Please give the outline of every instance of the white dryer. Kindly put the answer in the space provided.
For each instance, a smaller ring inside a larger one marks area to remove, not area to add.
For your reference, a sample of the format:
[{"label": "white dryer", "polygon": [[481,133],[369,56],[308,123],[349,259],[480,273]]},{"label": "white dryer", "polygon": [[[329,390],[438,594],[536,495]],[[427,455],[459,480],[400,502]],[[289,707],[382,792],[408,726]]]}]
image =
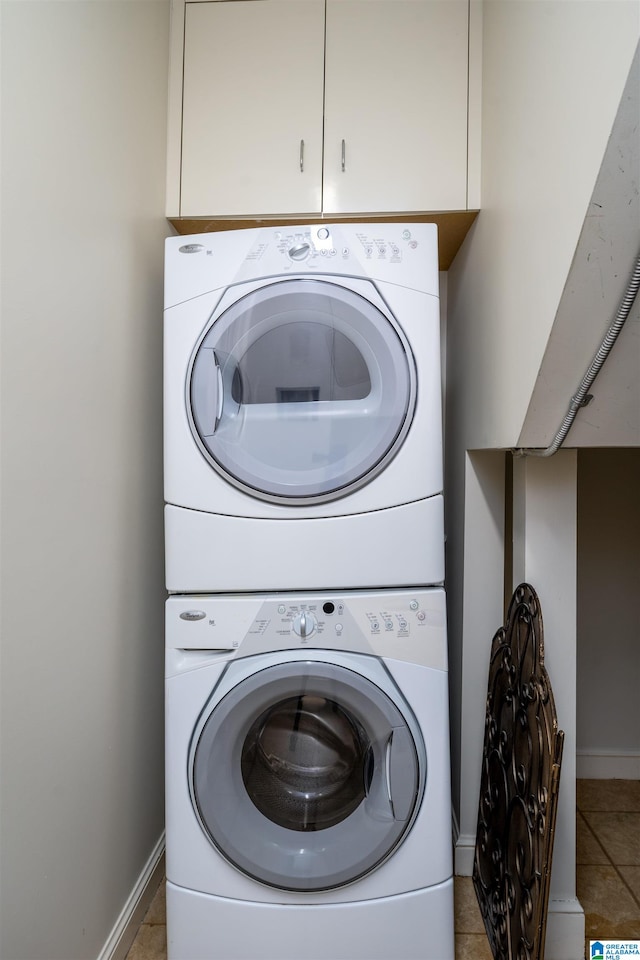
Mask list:
[{"label": "white dryer", "polygon": [[299,960],[300,956],[331,960],[454,960],[445,600],[442,588],[412,591],[234,596],[173,596],[167,601],[166,738],[167,931],[169,960]]},{"label": "white dryer", "polygon": [[442,448],[437,238],[435,225],[384,223],[251,229],[168,239],[166,249],[165,318],[165,471],[167,586],[170,592],[339,588],[441,583],[443,578]]}]

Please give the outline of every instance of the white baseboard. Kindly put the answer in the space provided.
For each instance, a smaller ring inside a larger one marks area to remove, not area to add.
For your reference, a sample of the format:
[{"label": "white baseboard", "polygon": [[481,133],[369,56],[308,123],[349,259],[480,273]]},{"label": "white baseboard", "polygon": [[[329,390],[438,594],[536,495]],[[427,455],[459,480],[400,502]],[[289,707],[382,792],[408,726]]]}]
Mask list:
[{"label": "white baseboard", "polygon": [[576,755],[576,774],[578,779],[626,779],[635,780],[640,779],[640,752],[636,751],[604,750],[577,750]]},{"label": "white baseboard", "polygon": [[457,876],[471,876],[473,872],[473,866],[474,862],[476,837],[475,835],[459,834],[455,843],[454,856],[454,871]]},{"label": "white baseboard", "polygon": [[97,959],[98,960],[125,960],[141,923],[152,900],[164,870],[164,861],[165,837],[163,832],[142,871]]},{"label": "white baseboard", "polygon": [[545,960],[580,960],[584,957],[585,937],[585,923],[584,910],[577,899],[567,900],[558,900],[550,899],[548,905],[547,926],[544,955]]}]

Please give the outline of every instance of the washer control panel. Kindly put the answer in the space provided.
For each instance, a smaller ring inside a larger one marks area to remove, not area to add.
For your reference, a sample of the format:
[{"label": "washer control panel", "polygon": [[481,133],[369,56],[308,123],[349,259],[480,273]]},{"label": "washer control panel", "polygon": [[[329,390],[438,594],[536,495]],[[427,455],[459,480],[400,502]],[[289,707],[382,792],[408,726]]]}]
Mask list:
[{"label": "washer control panel", "polygon": [[172,596],[167,602],[167,645],[178,649],[218,651],[223,654],[242,657],[271,651],[307,648],[337,649],[405,660],[447,669],[445,593],[441,587],[402,592],[380,591],[337,592],[329,594],[257,595],[225,597]]}]

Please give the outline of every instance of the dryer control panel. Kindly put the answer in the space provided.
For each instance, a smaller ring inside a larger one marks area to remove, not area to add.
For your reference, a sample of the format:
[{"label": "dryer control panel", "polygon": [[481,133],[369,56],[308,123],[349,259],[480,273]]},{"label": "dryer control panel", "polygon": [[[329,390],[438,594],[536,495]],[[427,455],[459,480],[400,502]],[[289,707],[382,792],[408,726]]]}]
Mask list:
[{"label": "dryer control panel", "polygon": [[[327,227],[315,227],[292,233],[280,230],[274,232],[273,239],[279,251],[296,264],[309,260],[312,265],[314,260],[331,261],[336,258],[343,263],[350,260],[376,260],[399,264],[408,251],[417,249],[418,243],[408,228],[403,230],[400,236],[394,235],[390,240],[384,232],[384,224],[380,230],[370,232],[365,229],[356,232],[348,239],[340,235],[341,231],[333,231]],[[260,256],[264,252],[265,244],[255,252]]]},{"label": "dryer control panel", "polygon": [[298,273],[301,268],[310,273],[356,274],[367,277],[407,282],[404,276],[406,269],[412,272],[414,279],[408,284],[415,287],[415,266],[423,263],[431,240],[429,224],[426,232],[422,229],[425,225],[380,224],[365,224],[288,227],[275,228],[271,231],[263,229],[246,256],[244,273],[247,267],[254,276],[257,264],[261,264],[266,274]]},{"label": "dryer control panel", "polygon": [[166,609],[167,648],[188,651],[219,651],[221,656],[229,659],[273,651],[310,648],[357,652],[407,661],[446,670],[447,656],[445,594],[441,587],[409,591],[390,591],[330,592],[326,594],[261,594],[242,596],[173,596],[168,599]]},{"label": "dryer control panel", "polygon": [[215,232],[167,238],[165,248],[165,309],[214,290],[224,290],[239,283],[290,276],[307,277],[319,274],[359,278],[392,283],[438,297],[439,290],[437,226],[429,223],[338,223],[291,225]]}]

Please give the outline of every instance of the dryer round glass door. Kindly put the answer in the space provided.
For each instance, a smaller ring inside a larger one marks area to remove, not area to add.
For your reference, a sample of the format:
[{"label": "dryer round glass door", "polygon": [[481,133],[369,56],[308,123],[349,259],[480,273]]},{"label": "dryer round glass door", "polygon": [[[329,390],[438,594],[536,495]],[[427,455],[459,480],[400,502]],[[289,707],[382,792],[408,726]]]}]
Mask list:
[{"label": "dryer round glass door", "polygon": [[205,709],[194,734],[189,761],[191,798],[201,825],[211,842],[235,866],[258,881],[286,890],[315,891],[341,886],[369,873],[394,851],[406,835],[419,808],[427,769],[424,745],[411,713],[399,694],[393,699],[370,679],[340,665],[316,661],[295,661],[267,667],[241,680],[210,709]]},{"label": "dryer round glass door", "polygon": [[340,497],[375,476],[398,450],[411,423],[416,397],[415,365],[406,338],[394,320],[362,295],[323,279],[277,281],[241,297],[208,326],[193,355],[188,379],[187,400],[192,432],[205,458],[232,483],[254,496],[276,502],[299,503],[320,502]]}]

